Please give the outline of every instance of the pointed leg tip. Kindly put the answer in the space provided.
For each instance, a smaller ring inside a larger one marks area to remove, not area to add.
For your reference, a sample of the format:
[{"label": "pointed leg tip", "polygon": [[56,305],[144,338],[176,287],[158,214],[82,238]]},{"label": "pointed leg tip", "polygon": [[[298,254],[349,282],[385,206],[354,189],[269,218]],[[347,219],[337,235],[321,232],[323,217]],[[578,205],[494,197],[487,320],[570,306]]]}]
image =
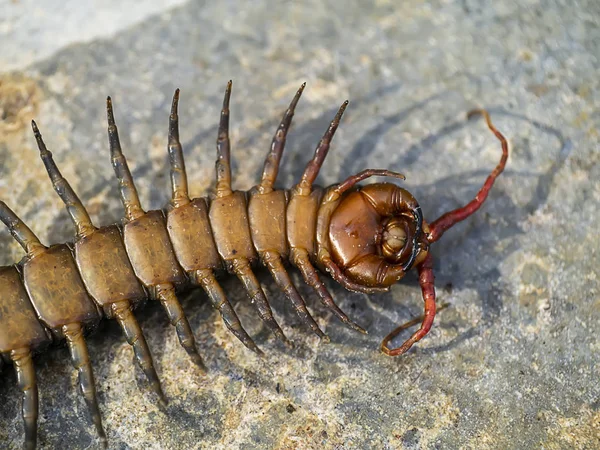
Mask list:
[{"label": "pointed leg tip", "polygon": [[265,353],[251,340],[247,341],[242,341],[242,342],[246,348],[247,348],[260,357],[264,357]]},{"label": "pointed leg tip", "polygon": [[153,389],[158,396],[159,400],[159,405],[162,407],[167,407],[168,405],[168,400],[163,390],[161,385],[160,384],[153,385]]},{"label": "pointed leg tip", "polygon": [[330,343],[331,341],[330,337],[319,328],[315,322],[314,327],[311,327],[313,332],[318,336],[321,342],[326,343]]},{"label": "pointed leg tip", "polygon": [[362,334],[367,335],[368,335],[368,331],[355,323],[350,321],[347,324],[350,328]]},{"label": "pointed leg tip", "polygon": [[198,368],[200,371],[202,376],[208,375],[207,374],[208,370],[202,359],[199,355],[197,355],[192,357],[194,363]]},{"label": "pointed leg tip", "polygon": [[174,93],[172,101],[171,114],[172,116],[176,116],[177,115],[178,103],[180,95],[180,90],[181,89],[177,88]]},{"label": "pointed leg tip", "polygon": [[281,336],[278,336],[280,341],[289,349],[291,350],[295,348],[295,347],[292,341],[291,341],[286,337],[282,334]]},{"label": "pointed leg tip", "polygon": [[106,437],[102,437],[104,438],[100,438],[100,442],[101,448],[105,450],[108,449],[108,441]]},{"label": "pointed leg tip", "polygon": [[159,404],[162,408],[166,408],[168,405],[168,400],[164,394],[164,393],[161,395],[159,395]]},{"label": "pointed leg tip", "polygon": [[110,127],[111,126],[115,124],[115,122],[113,110],[112,101],[110,96],[108,96],[106,101],[107,115],[107,119]]}]

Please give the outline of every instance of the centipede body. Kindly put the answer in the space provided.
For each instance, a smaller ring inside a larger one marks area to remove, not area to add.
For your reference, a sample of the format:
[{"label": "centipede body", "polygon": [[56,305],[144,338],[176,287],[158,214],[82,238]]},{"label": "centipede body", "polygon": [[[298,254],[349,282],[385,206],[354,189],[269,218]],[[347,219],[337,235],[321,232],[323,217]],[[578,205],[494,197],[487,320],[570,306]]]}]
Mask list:
[{"label": "centipede body", "polygon": [[233,335],[252,352],[263,355],[251,336],[246,332],[216,277],[224,272],[239,278],[265,327],[288,348],[292,346],[274,316],[264,292],[252,268],[264,265],[292,306],[303,324],[326,343],[329,339],[311,315],[287,271],[287,263],[297,268],[306,283],[314,289],[324,306],[351,329],[365,333],[336,304],[317,269],[328,274],[349,290],[368,293],[383,292],[416,266],[426,308],[421,328],[398,349],[387,348],[396,331],[382,341],[382,351],[391,356],[402,354],[428,333],[436,313],[432,258],[428,248],[453,224],[466,218],[480,207],[507,161],[508,149],[505,138],[494,128],[486,111],[479,111],[502,144],[502,158],[474,200],[465,207],[449,212],[430,224],[424,220],[419,202],[406,190],[388,182],[359,186],[360,182],[375,175],[404,180],[403,175],[387,170],[367,169],[335,185],[323,189],[314,184],[348,103],[343,103],[318,144],[298,183],[287,191],[274,187],[292,118],[306,84],[301,85],[282,118],[266,158],[260,182],[248,192],[235,190],[232,184],[229,129],[229,113],[232,82],[228,82],[225,92],[217,134],[216,188],[213,197],[190,198],[182,146],[179,138],[178,89],[173,98],[168,130],[168,149],[172,195],[166,209],[146,211],[141,202],[119,138],[111,97],[107,99],[108,138],[111,158],[125,212],[123,224],[96,228],[82,202],[61,173],[35,122],[31,123],[41,157],[54,188],[65,205],[77,231],[72,246],[61,244],[46,247],[6,203],[0,201],[0,218],[27,254],[18,265],[0,268],[0,353],[6,362],[13,362],[22,394],[26,449],[36,447],[38,398],[32,355],[44,349],[52,341],[66,340],[82,391],[102,446],[107,446],[91,363],[83,335],[104,318],[117,321],[159,402],[167,403],[149,348],[133,311],[149,298],[160,303],[182,346],[200,370],[205,370],[195,336],[176,294],[188,286],[200,286]]}]

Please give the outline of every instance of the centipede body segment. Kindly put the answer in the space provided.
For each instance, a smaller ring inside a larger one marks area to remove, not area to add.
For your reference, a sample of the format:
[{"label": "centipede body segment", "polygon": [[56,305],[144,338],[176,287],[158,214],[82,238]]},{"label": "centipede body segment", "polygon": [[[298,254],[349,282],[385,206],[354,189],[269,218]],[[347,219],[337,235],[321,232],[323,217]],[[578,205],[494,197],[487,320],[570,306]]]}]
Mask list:
[{"label": "centipede body segment", "polygon": [[350,290],[368,293],[384,292],[416,266],[426,310],[420,328],[398,348],[389,348],[389,342],[406,326],[401,326],[384,338],[380,349],[389,356],[402,355],[429,332],[436,312],[433,265],[430,247],[454,224],[465,219],[481,207],[508,158],[508,142],[492,124],[487,112],[480,109],[469,114],[481,113],[502,145],[502,158],[473,201],[429,223],[424,220],[418,201],[406,190],[392,183],[357,184],[375,175],[404,180],[404,175],[383,169],[367,169],[325,189],[314,184],[348,103],[343,103],[318,144],[298,183],[289,190],[277,189],[275,184],[291,121],[306,84],[299,88],[280,122],[267,155],[260,182],[246,193],[232,186],[229,129],[229,111],[232,88],[231,80],[226,87],[217,136],[216,187],[213,197],[190,199],[182,147],[179,138],[178,89],[173,97],[168,130],[168,148],[172,194],[165,210],[144,211],[119,138],[111,97],[107,99],[108,136],[111,160],[125,212],[122,226],[95,227],[85,207],[58,168],[35,122],[31,122],[41,157],[54,188],[64,203],[76,229],[74,243],[45,246],[6,204],[0,201],[0,219],[26,252],[25,259],[15,266],[0,267],[0,367],[12,361],[23,396],[24,448],[32,449],[36,447],[38,395],[32,356],[54,341],[66,340],[81,390],[103,447],[107,443],[96,393],[92,365],[84,337],[103,318],[117,320],[151,387],[163,404],[166,400],[148,346],[133,312],[148,299],[160,302],[182,346],[194,363],[205,370],[191,327],[176,293],[190,285],[201,286],[233,335],[252,352],[263,354],[245,329],[216,278],[222,272],[237,276],[264,325],[287,347],[293,346],[275,319],[266,296],[254,273],[255,265],[265,266],[305,326],[326,342],[330,340],[312,316],[287,271],[286,263],[291,263],[314,290],[324,306],[349,328],[364,333],[337,305],[321,279],[321,270]]}]

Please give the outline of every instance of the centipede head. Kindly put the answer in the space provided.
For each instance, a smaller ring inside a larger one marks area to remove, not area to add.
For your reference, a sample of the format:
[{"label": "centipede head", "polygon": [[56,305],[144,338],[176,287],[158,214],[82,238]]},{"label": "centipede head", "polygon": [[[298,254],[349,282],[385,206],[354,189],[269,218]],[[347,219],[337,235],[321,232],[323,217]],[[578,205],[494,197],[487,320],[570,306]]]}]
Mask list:
[{"label": "centipede head", "polygon": [[427,255],[429,244],[427,240],[428,225],[423,221],[421,210],[416,200],[408,191],[392,183],[378,183],[352,189],[342,193],[326,207],[328,200],[326,195],[319,212],[319,221],[328,223],[327,236],[320,236],[320,262],[331,272],[335,279],[349,289],[367,293],[385,290],[398,281],[413,267],[423,261]]}]

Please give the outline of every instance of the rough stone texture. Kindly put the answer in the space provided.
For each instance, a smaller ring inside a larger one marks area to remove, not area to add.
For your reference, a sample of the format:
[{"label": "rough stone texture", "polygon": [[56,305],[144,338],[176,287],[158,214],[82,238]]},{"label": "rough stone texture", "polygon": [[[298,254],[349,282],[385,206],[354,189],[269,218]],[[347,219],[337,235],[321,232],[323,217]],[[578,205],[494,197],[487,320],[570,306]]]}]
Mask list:
[{"label": "rough stone texture", "polygon": [[[199,195],[211,188],[219,104],[226,80],[233,77],[232,130],[235,183],[244,190],[253,184],[283,109],[302,80],[309,83],[296,115],[279,181],[287,187],[297,178],[338,104],[348,97],[352,101],[319,180],[327,185],[366,167],[384,167],[407,174],[406,186],[420,201],[429,220],[471,199],[499,157],[499,145],[481,121],[466,121],[464,113],[474,106],[485,106],[511,142],[510,162],[481,211],[446,234],[433,248],[438,298],[451,306],[439,313],[430,335],[405,357],[391,359],[377,352],[379,341],[392,327],[420,315],[422,303],[414,274],[386,295],[354,295],[328,282],[339,304],[371,333],[365,337],[347,330],[319,305],[313,292],[299,283],[318,321],[333,340],[323,345],[304,328],[266,274],[259,274],[283,329],[296,342],[296,351],[286,352],[265,332],[236,280],[224,280],[224,286],[248,330],[269,355],[261,362],[230,336],[202,293],[193,291],[183,302],[211,373],[203,379],[180,347],[161,309],[152,304],[138,314],[171,404],[161,412],[116,325],[110,322],[88,339],[98,386],[103,417],[112,448],[327,448],[598,448],[600,444],[600,388],[598,368],[600,313],[600,283],[598,278],[600,178],[599,150],[600,8],[598,1],[430,1],[338,1],[284,2],[264,0],[251,2],[193,2],[165,11],[166,2],[155,2],[158,13],[115,33],[92,8],[84,19],[100,35],[93,42],[77,32],[65,41],[74,43],[41,60],[31,52],[42,40],[69,33],[74,26],[66,21],[63,29],[9,27],[26,3],[5,2],[0,20],[3,54],[6,42],[24,42],[19,51],[27,55],[14,65],[3,59],[0,77],[0,193],[47,243],[71,239],[73,228],[38,159],[27,122],[35,117],[58,163],[100,225],[118,221],[122,212],[108,158],[104,114],[104,96],[113,95],[124,148],[146,208],[162,207],[168,195],[166,128],[170,97],[175,87],[182,88],[181,128],[192,193]],[[36,360],[41,400],[39,448],[94,448],[98,445],[65,348],[56,348]],[[16,381],[11,369],[3,371],[0,389],[0,448],[19,448],[23,435]],[[23,256],[6,231],[0,233],[0,264],[11,264]],[[133,2],[119,2],[120,17],[141,13]]]}]

